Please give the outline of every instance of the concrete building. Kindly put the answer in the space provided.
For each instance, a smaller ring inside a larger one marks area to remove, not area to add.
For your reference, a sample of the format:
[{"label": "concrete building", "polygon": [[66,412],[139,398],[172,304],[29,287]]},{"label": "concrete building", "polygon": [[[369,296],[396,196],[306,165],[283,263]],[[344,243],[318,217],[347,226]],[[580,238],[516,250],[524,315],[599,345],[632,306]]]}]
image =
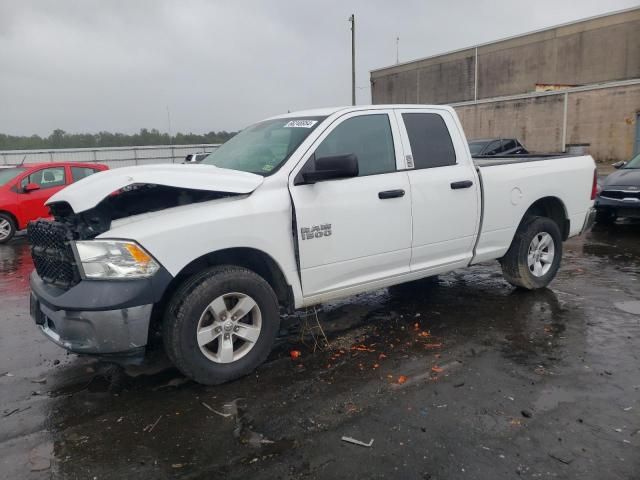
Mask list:
[{"label": "concrete building", "polygon": [[569,144],[590,143],[589,151],[600,163],[627,159],[640,149],[640,7],[464,49],[371,71],[372,103],[449,104],[456,108],[469,138],[516,137],[533,151],[564,151]]}]

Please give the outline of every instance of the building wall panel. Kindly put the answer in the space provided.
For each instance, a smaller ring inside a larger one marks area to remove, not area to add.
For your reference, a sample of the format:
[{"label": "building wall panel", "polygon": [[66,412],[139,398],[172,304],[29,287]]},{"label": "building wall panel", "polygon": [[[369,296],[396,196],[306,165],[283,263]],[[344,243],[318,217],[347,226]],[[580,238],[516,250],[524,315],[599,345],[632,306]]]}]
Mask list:
[{"label": "building wall panel", "polygon": [[612,162],[628,159],[632,156],[635,142],[637,114],[640,110],[640,85],[606,89],[575,93],[569,95],[567,118],[567,143],[591,143],[590,153],[601,162]]},{"label": "building wall panel", "polygon": [[500,137],[507,138],[511,137],[520,139],[528,148],[534,151],[544,152],[559,151],[562,147],[563,112],[564,107],[563,96],[557,95],[535,98],[455,107],[460,118],[466,134],[469,139]]}]

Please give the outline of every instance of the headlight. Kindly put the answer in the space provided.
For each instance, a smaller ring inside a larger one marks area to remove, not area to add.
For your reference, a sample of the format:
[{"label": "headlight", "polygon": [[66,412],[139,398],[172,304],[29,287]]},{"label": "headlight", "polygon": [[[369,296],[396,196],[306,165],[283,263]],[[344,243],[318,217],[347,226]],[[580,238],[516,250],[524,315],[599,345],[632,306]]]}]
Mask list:
[{"label": "headlight", "polygon": [[144,278],[152,276],[160,267],[149,254],[134,242],[113,240],[93,240],[76,242],[76,247],[85,277],[91,279],[113,279]]}]

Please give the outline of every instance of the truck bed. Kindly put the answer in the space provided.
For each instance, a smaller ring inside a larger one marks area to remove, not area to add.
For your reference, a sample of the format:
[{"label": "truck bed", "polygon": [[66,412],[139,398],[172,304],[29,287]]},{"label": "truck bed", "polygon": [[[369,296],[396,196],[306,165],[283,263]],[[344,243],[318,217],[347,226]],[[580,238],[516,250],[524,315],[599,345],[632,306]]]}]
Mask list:
[{"label": "truck bed", "polygon": [[500,156],[496,155],[488,156],[473,156],[472,158],[476,166],[481,167],[488,167],[497,165],[501,165],[531,162],[572,157],[578,155],[569,155],[561,153],[552,153],[550,154],[537,154],[515,155],[508,155]]},{"label": "truck bed", "polygon": [[568,236],[578,235],[581,231],[590,202],[595,164],[590,156],[549,154],[536,155],[495,156],[489,157],[472,157],[481,182],[482,194],[482,211],[480,233],[474,256],[473,263],[500,258],[506,253],[518,226],[528,208],[541,199],[552,199],[559,202],[569,223]]}]

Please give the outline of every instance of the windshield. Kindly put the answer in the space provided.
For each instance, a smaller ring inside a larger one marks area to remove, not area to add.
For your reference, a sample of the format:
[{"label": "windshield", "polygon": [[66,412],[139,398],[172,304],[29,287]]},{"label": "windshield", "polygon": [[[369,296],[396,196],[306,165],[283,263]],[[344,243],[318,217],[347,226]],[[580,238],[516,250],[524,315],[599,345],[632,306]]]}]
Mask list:
[{"label": "windshield", "polygon": [[0,186],[3,186],[15,178],[24,171],[24,168],[0,168]]},{"label": "windshield", "polygon": [[488,143],[486,142],[469,142],[469,147],[471,155],[475,155],[480,153],[485,145]]},{"label": "windshield", "polygon": [[287,118],[263,121],[246,128],[205,158],[202,163],[224,168],[248,172],[266,176],[276,171],[319,124],[325,117],[302,117],[298,118]]},{"label": "windshield", "polygon": [[640,169],[640,153],[637,155],[628,162],[623,168],[626,169]]}]

